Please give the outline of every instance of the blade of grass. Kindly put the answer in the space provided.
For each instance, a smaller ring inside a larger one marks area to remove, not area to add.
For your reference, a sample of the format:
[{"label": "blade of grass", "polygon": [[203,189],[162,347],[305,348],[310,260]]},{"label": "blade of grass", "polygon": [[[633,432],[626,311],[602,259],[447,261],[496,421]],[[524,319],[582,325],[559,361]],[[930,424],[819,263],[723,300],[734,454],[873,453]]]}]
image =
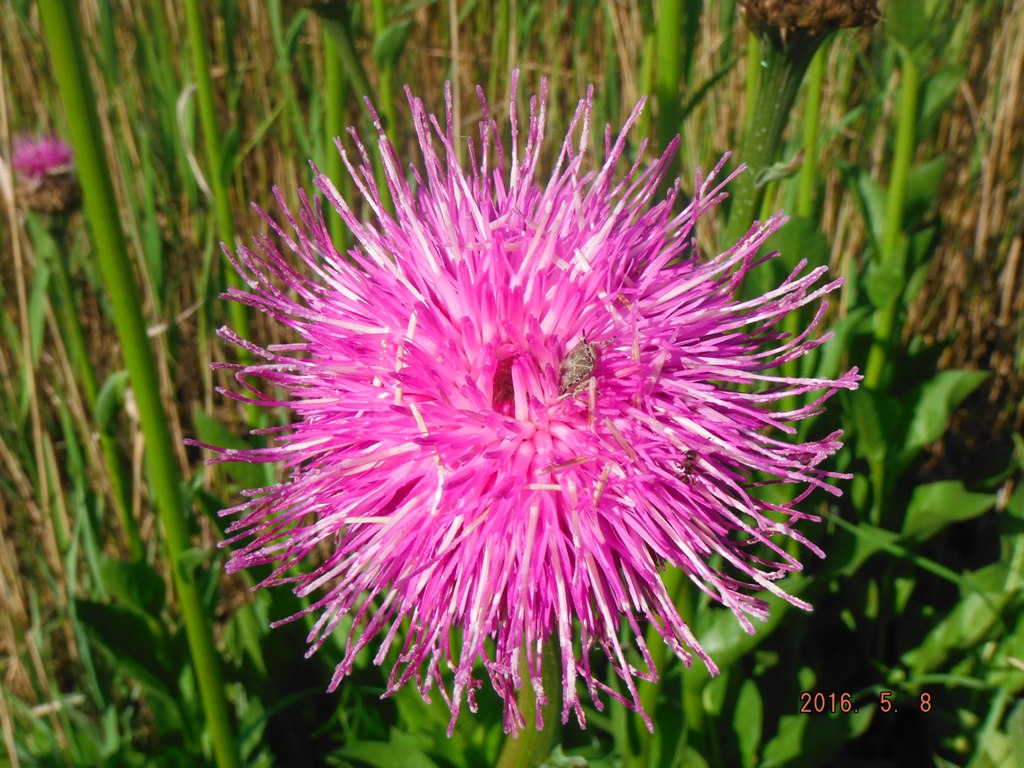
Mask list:
[{"label": "blade of grass", "polygon": [[197,587],[190,572],[182,567],[184,555],[189,546],[188,512],[183,503],[179,470],[159,389],[159,379],[152,350],[147,337],[132,266],[127,250],[100,130],[93,91],[81,43],[76,7],[58,0],[41,0],[39,5],[52,64],[67,117],[97,255],[124,352],[147,445],[146,453],[153,490],[152,494],[164,531],[167,551],[217,764],[222,768],[241,765],[230,721],[219,659]]},{"label": "blade of grass", "polygon": [[[329,34],[325,28],[323,36],[324,73],[326,97],[325,124],[327,137],[324,170],[328,177],[337,185],[341,184],[342,195],[348,200],[352,200],[347,177],[344,173],[341,156],[335,145],[334,140],[342,135],[345,129],[345,97],[346,85],[343,75],[342,59],[336,48],[331,44]],[[339,215],[328,215],[328,225],[335,247],[343,251],[348,247],[349,241],[348,231]]]},{"label": "blade of grass", "polygon": [[[216,223],[220,240],[231,252],[235,251],[235,235],[231,207],[221,149],[221,140],[213,94],[213,87],[207,55],[203,21],[198,0],[186,0],[185,8],[196,86],[196,94],[199,108],[208,165],[208,177],[213,198]],[[234,330],[244,338],[248,338],[248,315],[244,305],[238,302],[229,302],[229,314]],[[229,286],[242,288],[241,278],[231,266],[227,265],[227,278]],[[245,359],[244,349],[238,352]]]}]

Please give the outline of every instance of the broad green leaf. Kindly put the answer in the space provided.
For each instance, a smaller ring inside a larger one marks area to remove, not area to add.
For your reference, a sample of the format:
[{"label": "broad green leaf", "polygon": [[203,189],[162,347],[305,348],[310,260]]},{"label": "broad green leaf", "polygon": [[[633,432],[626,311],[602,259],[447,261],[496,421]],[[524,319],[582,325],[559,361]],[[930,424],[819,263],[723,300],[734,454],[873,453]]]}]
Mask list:
[{"label": "broad green leaf", "polygon": [[792,217],[785,225],[774,233],[765,244],[765,249],[781,252],[774,262],[777,271],[781,270],[787,275],[792,271],[800,260],[806,259],[812,268],[828,263],[829,255],[829,246],[827,238],[818,225],[817,221],[806,217]]},{"label": "broad green leaf", "polygon": [[932,630],[921,644],[903,655],[902,661],[911,671],[913,677],[942,667],[951,656],[974,651],[1001,619],[1001,610],[1013,597],[1005,591],[1007,568],[997,563],[982,569],[971,575],[971,581],[980,590],[966,594]]},{"label": "broad green leaf", "polygon": [[106,429],[111,423],[124,400],[124,394],[129,382],[129,376],[127,370],[120,370],[111,374],[102,385],[97,395],[95,414],[97,425],[100,429]]},{"label": "broad green leaf", "polygon": [[898,237],[897,252],[894,258],[885,260],[877,259],[870,263],[864,273],[861,283],[872,306],[878,309],[884,309],[892,306],[897,303],[904,293],[907,278],[904,268],[908,239],[902,234]]},{"label": "broad green leaf", "polygon": [[903,406],[912,410],[901,452],[901,463],[906,464],[913,460],[921,448],[937,440],[946,431],[952,411],[988,378],[989,373],[985,371],[963,371],[956,370],[939,372],[915,389],[908,398],[903,398]]},{"label": "broad green leaf", "polygon": [[233,173],[241,159],[240,151],[241,139],[241,129],[239,124],[235,123],[227,130],[222,141],[222,151],[219,172],[222,183],[228,184]]},{"label": "broad green leaf", "polygon": [[411,20],[406,19],[388,25],[374,40],[372,53],[374,61],[379,68],[390,68],[396,63],[402,52],[408,39],[413,27]]},{"label": "broad green leaf", "polygon": [[704,757],[691,746],[687,745],[683,754],[682,759],[673,765],[673,768],[704,768],[709,768],[708,764]]},{"label": "broad green leaf", "polygon": [[166,636],[156,634],[148,621],[131,609],[84,600],[76,600],[76,608],[80,620],[89,628],[99,645],[107,651],[118,666],[154,691],[168,697],[174,698],[177,687],[176,671],[180,666],[174,662]]},{"label": "broad green leaf", "polygon": [[[225,425],[202,410],[197,409],[194,414],[194,423],[199,440],[204,443],[224,448],[236,450],[245,450],[250,447],[248,443],[231,432]],[[245,488],[253,488],[262,486],[264,478],[262,465],[245,462],[223,462],[218,465],[223,467],[232,481]]]},{"label": "broad green leaf", "polygon": [[437,764],[433,761],[422,751],[407,744],[396,744],[378,741],[355,741],[348,744],[339,751],[339,755],[362,761],[374,768],[394,768],[399,765],[405,768],[438,768]]},{"label": "broad green leaf", "polygon": [[855,168],[850,170],[854,175],[854,189],[858,195],[862,210],[865,216],[869,231],[877,249],[878,244],[882,242],[885,229],[886,211],[886,194],[883,188],[865,172]]},{"label": "broad green leaf", "polygon": [[911,231],[917,228],[918,223],[934,204],[939,195],[940,187],[947,163],[946,155],[941,154],[931,160],[923,163],[912,169],[907,180],[907,189],[905,199],[904,230]]},{"label": "broad green leaf", "polygon": [[[850,526],[846,535],[836,536],[839,546],[838,550],[834,548],[829,551],[829,564],[836,568],[836,574],[842,576],[851,576],[872,556],[880,551],[886,551],[886,545],[894,544],[900,538],[897,533],[865,523],[859,523],[855,526]],[[845,546],[847,541],[852,543]]]},{"label": "broad green leaf", "polygon": [[977,517],[994,507],[996,497],[992,494],[969,492],[960,480],[948,480],[917,486],[914,490],[907,508],[903,528],[904,535],[920,540],[928,539],[948,525]]},{"label": "broad green leaf", "polygon": [[104,557],[100,564],[100,571],[104,587],[120,602],[146,616],[157,616],[164,607],[166,592],[164,578],[146,562],[127,562]]},{"label": "broad green leaf", "polygon": [[253,602],[239,607],[231,613],[224,631],[224,644],[231,652],[232,657],[240,659],[244,656],[248,657],[261,677],[267,676],[267,667],[263,652],[262,642],[269,630],[270,620],[266,607],[269,601],[263,589],[255,594]]},{"label": "broad green leaf", "polygon": [[752,679],[747,679],[742,684],[738,695],[733,718],[733,728],[737,741],[738,748],[744,768],[753,768],[757,764],[758,750],[761,741],[763,722],[763,704],[761,695],[756,682]]},{"label": "broad green leaf", "polygon": [[917,129],[918,141],[922,141],[931,136],[937,122],[944,111],[951,106],[966,75],[966,69],[959,63],[945,65],[926,79],[921,96],[921,113]]},{"label": "broad green leaf", "polygon": [[925,43],[929,38],[932,23],[925,11],[925,7],[921,0],[888,0],[884,6],[884,22],[886,32],[895,43],[911,51]]},{"label": "broad green leaf", "polygon": [[868,727],[873,713],[873,708],[865,708],[855,712],[832,715],[823,714],[817,715],[798,714],[783,716],[779,721],[778,734],[765,744],[760,768],[774,768],[778,766],[788,768],[815,768],[829,764],[830,759],[842,745],[856,737]]},{"label": "broad green leaf", "polygon": [[883,392],[862,388],[854,392],[844,392],[841,396],[848,412],[852,415],[855,434],[854,448],[858,457],[864,458],[873,463],[884,461],[896,436],[901,436],[905,428],[906,416],[897,399]]},{"label": "broad green leaf", "polygon": [[[867,306],[852,307],[849,313],[830,326],[827,330],[834,335],[816,351],[816,357],[810,354],[801,361],[802,368],[801,375],[822,378],[834,378],[838,376],[844,356],[849,352],[853,336],[863,330],[867,330],[870,310]],[[814,364],[813,371],[803,368],[805,361],[807,366]]]},{"label": "broad green leaf", "polygon": [[1021,766],[1024,759],[1024,700],[1019,700],[1013,708],[1006,721],[1006,730],[1007,738],[1014,753],[1017,757],[1017,765]]}]

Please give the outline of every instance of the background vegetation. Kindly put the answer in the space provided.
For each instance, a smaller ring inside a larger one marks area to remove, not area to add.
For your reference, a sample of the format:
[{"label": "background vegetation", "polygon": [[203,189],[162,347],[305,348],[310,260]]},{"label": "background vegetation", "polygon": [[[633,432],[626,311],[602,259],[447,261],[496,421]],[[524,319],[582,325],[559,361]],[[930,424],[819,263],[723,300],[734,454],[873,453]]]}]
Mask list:
[{"label": "background vegetation", "polygon": [[[724,672],[714,680],[667,660],[662,683],[646,690],[659,730],[649,738],[617,704],[589,714],[589,730],[563,729],[552,765],[821,766],[1024,766],[1024,493],[1021,489],[1022,137],[1024,114],[1024,2],[985,0],[890,0],[879,26],[836,34],[821,48],[789,118],[779,159],[767,178],[765,209],[786,208],[795,218],[778,237],[786,265],[805,257],[848,278],[826,322],[837,334],[807,368],[824,374],[868,364],[869,381],[809,428],[843,427],[850,440],[838,468],[855,474],[842,498],[807,501],[826,521],[808,532],[829,557],[782,585],[816,605],[811,615],[776,605],[771,620],[748,638],[728,613],[698,604],[695,630]],[[500,125],[505,118],[510,70],[521,68],[523,97],[550,78],[549,129],[557,136],[589,83],[595,86],[595,121],[619,126],[643,93],[654,97],[638,133],[660,145],[682,133],[677,170],[684,182],[743,141],[764,53],[731,2],[641,2],[544,0],[353,2],[350,15],[333,21],[298,3],[228,0],[203,5],[190,35],[184,3],[82,0],[81,29],[120,224],[126,238],[190,518],[178,567],[195,586],[222,660],[239,758],[246,765],[490,766],[503,743],[498,701],[488,694],[446,739],[447,709],[407,691],[382,702],[383,678],[368,658],[335,695],[324,692],[340,648],[329,644],[307,662],[301,623],[270,631],[269,622],[293,613],[297,601],[282,589],[250,593],[253,575],[223,575],[219,508],[275,475],[245,464],[206,468],[184,437],[237,446],[259,418],[214,393],[228,379],[209,363],[237,359],[213,331],[243,321],[261,342],[287,340],[261,317],[232,317],[218,295],[231,279],[217,244],[265,232],[249,201],[274,209],[269,188],[276,183],[290,205],[311,176],[307,159],[343,179],[331,138],[366,120],[358,98],[368,91],[402,157],[416,157],[399,86],[405,83],[439,111],[444,80],[453,81],[459,127],[469,135],[481,113],[472,88],[481,83]],[[207,725],[157,518],[135,391],[129,386],[106,281],[85,215],[49,216],[21,211],[8,199],[0,227],[0,721],[10,766],[198,765],[213,761],[215,736]],[[1,155],[8,158],[11,135],[68,132],[37,4],[15,0],[0,5]],[[800,713],[804,692],[848,693],[856,711]],[[720,247],[724,220],[698,232],[705,253]],[[214,110],[200,115],[207,85]]]}]

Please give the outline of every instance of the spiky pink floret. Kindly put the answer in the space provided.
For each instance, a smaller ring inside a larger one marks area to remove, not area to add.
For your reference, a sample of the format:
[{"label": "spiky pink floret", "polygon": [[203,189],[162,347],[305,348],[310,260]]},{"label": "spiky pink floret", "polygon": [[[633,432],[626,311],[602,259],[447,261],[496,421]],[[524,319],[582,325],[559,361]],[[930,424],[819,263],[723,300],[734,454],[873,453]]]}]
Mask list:
[{"label": "spiky pink floret", "polygon": [[60,138],[52,136],[44,136],[37,139],[24,135],[14,138],[11,165],[14,171],[24,178],[31,180],[38,180],[49,173],[66,170],[73,165],[73,153],[70,147]]},{"label": "spiky pink floret", "polygon": [[[822,555],[792,524],[817,518],[795,508],[815,488],[839,494],[819,464],[841,446],[838,432],[818,441],[793,444],[773,435],[794,435],[793,422],[812,416],[837,389],[856,387],[855,369],[836,380],[783,377],[770,371],[805,354],[828,338],[810,336],[837,281],[818,286],[826,268],[800,265],[777,289],[751,300],[738,299],[737,288],[782,216],[754,226],[735,247],[710,259],[697,258],[692,230],[700,217],[725,197],[718,167],[697,181],[695,196],[682,212],[672,212],[679,185],[658,203],[653,198],[679,142],[646,169],[638,161],[619,180],[613,177],[641,102],[616,139],[606,130],[604,163],[595,171],[584,170],[592,94],[581,101],[548,182],[537,178],[545,122],[546,85],[531,102],[526,147],[520,148],[513,79],[510,155],[506,166],[498,128],[484,106],[479,155],[471,142],[469,172],[457,161],[449,91],[446,129],[406,89],[424,161],[406,177],[383,131],[378,138],[395,214],[390,216],[376,187],[367,151],[350,130],[362,161],[355,167],[337,145],[374,220],[361,223],[327,177],[315,170],[315,185],[355,235],[359,246],[344,255],[331,243],[319,203],[299,191],[302,208],[297,222],[275,190],[291,233],[263,214],[273,233],[231,257],[252,290],[227,294],[292,328],[297,343],[260,349],[224,328],[221,334],[266,361],[233,369],[249,393],[233,398],[293,411],[294,421],[261,450],[219,450],[218,461],[283,462],[290,476],[232,509],[230,571],[267,563],[276,567],[264,585],[291,583],[318,617],[309,638],[311,655],[347,616],[351,624],[331,690],[351,671],[358,652],[379,637],[375,663],[393,662],[386,695],[413,680],[425,698],[435,683],[450,706],[452,728],[464,699],[473,710],[482,671],[504,702],[506,732],[524,727],[515,696],[527,675],[540,704],[547,700],[540,682],[543,645],[558,644],[564,722],[572,711],[585,724],[576,682],[581,678],[598,710],[602,692],[642,713],[635,681],[656,675],[642,634],[649,621],[686,665],[693,653],[717,671],[666,592],[661,573],[672,566],[733,613],[747,631],[767,613],[762,589],[809,610],[775,583],[802,566],[779,542],[787,537]],[[798,487],[793,502],[776,507],[751,493],[766,478]],[[810,303],[820,307],[810,328],[791,339],[778,326],[787,314]],[[606,685],[590,667],[597,645],[622,681],[623,695]],[[812,405],[773,412],[782,399],[820,390]],[[634,667],[619,636],[623,621],[644,665]],[[278,241],[303,262],[297,270],[278,250]],[[261,392],[249,380],[261,379],[284,396]],[[561,378],[570,352],[575,373]]]}]

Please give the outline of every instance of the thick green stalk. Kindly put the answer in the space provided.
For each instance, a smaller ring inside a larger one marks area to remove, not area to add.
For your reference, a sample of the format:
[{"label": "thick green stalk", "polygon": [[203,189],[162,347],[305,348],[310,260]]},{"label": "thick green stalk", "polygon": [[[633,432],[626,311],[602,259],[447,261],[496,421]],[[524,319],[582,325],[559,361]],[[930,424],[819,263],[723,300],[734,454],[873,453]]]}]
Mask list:
[{"label": "thick green stalk", "polygon": [[[640,60],[638,88],[641,94],[654,93],[654,71],[656,63],[656,38],[654,32],[648,32],[645,36]],[[646,137],[651,135],[652,111],[648,105],[641,114],[637,124],[636,135]]]},{"label": "thick green stalk", "polygon": [[[806,92],[806,101],[803,113],[804,120],[803,133],[803,159],[798,180],[796,215],[807,218],[813,217],[817,187],[817,174],[818,144],[820,132],[820,117],[825,71],[825,61],[828,49],[826,44],[818,49],[811,62]],[[784,329],[790,337],[798,335],[803,323],[803,313],[797,309],[788,313],[784,319]],[[796,378],[799,374],[799,361],[791,360],[783,365],[783,375]],[[799,405],[795,397],[787,397],[782,404],[783,410],[793,410]],[[791,488],[787,486],[787,497],[791,499]],[[790,540],[790,545],[796,545],[796,541]]]},{"label": "thick green stalk", "polygon": [[511,61],[509,47],[509,34],[510,26],[513,22],[510,18],[510,0],[499,0],[491,7],[491,11],[494,15],[492,43],[492,55],[487,94],[489,104],[496,105],[500,101],[497,89],[500,74],[504,74],[503,80],[511,70]]},{"label": "thick green stalk", "polygon": [[[396,121],[393,88],[393,79],[392,64],[389,60],[378,68],[377,89],[378,108],[380,112],[385,130],[393,137]],[[387,27],[386,3],[382,0],[373,0],[374,32],[379,39]]]},{"label": "thick green stalk", "polygon": [[[638,685],[641,706],[652,722],[656,722],[657,710],[663,684],[671,657],[666,643],[654,626],[649,626],[645,636],[645,642],[650,653],[653,667],[658,671],[658,681],[642,682]],[[679,568],[672,568],[665,571],[662,577],[666,591],[671,596],[681,618],[690,627],[694,627],[694,587]],[[645,768],[652,763],[652,758],[663,753],[666,747],[665,738],[666,734],[656,729],[652,735],[647,729],[639,715],[633,715],[634,732],[640,741],[640,749],[628,764],[633,768]],[[703,706],[701,702],[702,684],[683,687],[683,707],[686,719],[678,734],[670,734],[675,741],[684,741],[703,721]]]},{"label": "thick green stalk", "polygon": [[812,57],[820,42],[820,38],[805,37],[783,47],[774,45],[769,40],[762,40],[756,95],[752,112],[748,118],[738,160],[749,168],[735,180],[732,189],[733,199],[726,232],[725,247],[733,245],[747,232],[761,208],[764,190],[760,183],[760,176],[778,161],[782,148],[782,136],[805,72]]},{"label": "thick green stalk", "polygon": [[[334,184],[341,190],[347,178],[341,157],[335,145],[335,139],[342,136],[345,130],[345,83],[339,53],[330,41],[328,34],[325,29],[323,46],[325,87],[326,95],[325,124],[327,135],[327,141],[324,171]],[[347,248],[349,240],[348,231],[339,214],[329,214],[327,218],[330,233],[336,248],[343,251]]]},{"label": "thick green stalk", "polygon": [[189,546],[188,513],[182,494],[180,474],[159,389],[159,378],[141,310],[139,294],[121,225],[81,40],[75,4],[57,0],[40,0],[39,4],[52,63],[66,115],[98,261],[113,312],[146,441],[146,458],[152,486],[151,496],[159,514],[176,592],[180,604],[188,641],[218,765],[227,768],[240,765],[236,742],[232,732],[218,654],[193,575],[184,565],[182,558]]},{"label": "thick green stalk", "polygon": [[560,734],[561,686],[561,669],[556,638],[549,638],[544,646],[542,654],[542,682],[548,703],[542,708],[544,727],[541,731],[536,729],[536,717],[537,709],[535,695],[527,677],[525,660],[522,665],[523,684],[518,698],[519,706],[526,723],[516,738],[506,739],[497,763],[497,768],[533,768],[540,765],[550,754]]},{"label": "thick green stalk", "polygon": [[[199,0],[185,0],[186,17],[196,85],[196,92],[207,157],[207,176],[213,198],[216,223],[221,242],[231,251],[235,251],[235,236],[231,206],[223,160],[212,81],[207,54],[205,35]],[[248,338],[248,316],[245,306],[237,302],[229,302],[229,315],[234,330],[244,338]],[[242,287],[241,278],[229,264],[227,270],[228,283],[235,287]]]},{"label": "thick green stalk", "polygon": [[679,132],[681,109],[680,79],[685,77],[685,73],[681,72],[682,10],[682,0],[659,0],[657,20],[655,27],[655,81],[654,86],[657,99],[658,115],[657,123],[659,146],[663,148]]},{"label": "thick green stalk", "polygon": [[[882,269],[902,275],[905,269],[905,255],[901,248],[902,226],[907,187],[916,148],[915,138],[921,71],[912,51],[906,51],[903,58],[902,79],[896,138],[887,197],[885,228],[880,248],[879,259]],[[868,389],[877,389],[882,382],[887,356],[891,346],[898,306],[902,296],[897,294],[875,313],[873,338],[866,365],[864,384]]]}]

